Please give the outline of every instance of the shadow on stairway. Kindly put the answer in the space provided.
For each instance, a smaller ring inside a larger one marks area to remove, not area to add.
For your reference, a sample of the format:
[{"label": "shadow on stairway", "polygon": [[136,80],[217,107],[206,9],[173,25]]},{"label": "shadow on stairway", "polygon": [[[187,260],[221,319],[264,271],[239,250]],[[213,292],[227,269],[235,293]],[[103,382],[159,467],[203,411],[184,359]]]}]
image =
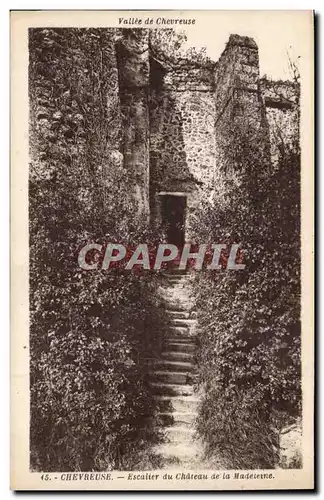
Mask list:
[{"label": "shadow on stairway", "polygon": [[195,359],[196,345],[196,322],[192,299],[190,295],[190,272],[171,268],[165,271],[164,279],[159,291],[164,301],[166,312],[170,326],[165,336],[161,356],[148,359],[148,381],[158,408],[157,420],[160,424],[164,435],[163,442],[156,444],[153,448],[154,453],[160,462],[160,468],[171,468],[176,467],[196,469],[203,467],[203,451],[201,442],[195,437],[195,422],[199,397],[194,388],[196,377],[196,363]]}]

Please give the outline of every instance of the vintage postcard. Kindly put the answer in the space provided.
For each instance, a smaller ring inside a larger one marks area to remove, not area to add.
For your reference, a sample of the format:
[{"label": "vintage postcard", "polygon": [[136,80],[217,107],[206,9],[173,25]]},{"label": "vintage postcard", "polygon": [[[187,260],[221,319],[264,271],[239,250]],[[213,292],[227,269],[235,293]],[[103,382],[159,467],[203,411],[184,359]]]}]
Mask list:
[{"label": "vintage postcard", "polygon": [[88,11],[13,11],[11,15],[11,487],[16,490],[237,490],[314,489],[314,474],[313,191],[314,177],[314,20],[313,11]]}]

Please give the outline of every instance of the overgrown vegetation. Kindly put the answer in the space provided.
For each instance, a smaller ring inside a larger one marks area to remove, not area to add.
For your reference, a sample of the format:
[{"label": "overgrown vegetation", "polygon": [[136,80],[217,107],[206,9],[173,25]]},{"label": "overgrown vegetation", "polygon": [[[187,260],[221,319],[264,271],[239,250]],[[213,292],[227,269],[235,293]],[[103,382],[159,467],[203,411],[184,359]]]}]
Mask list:
[{"label": "overgrown vegetation", "polygon": [[[155,403],[145,382],[145,356],[159,353],[167,324],[156,292],[159,276],[154,272],[137,275],[116,271],[82,271],[77,265],[78,250],[87,242],[121,242],[130,246],[155,239],[136,214],[121,153],[121,116],[114,45],[116,29],[32,29],[30,33],[30,181],[29,185],[30,247],[30,373],[31,399],[30,440],[32,469],[45,471],[131,469],[158,468],[146,447],[160,438],[155,432]],[[243,113],[245,103],[239,103],[217,137],[220,158],[218,164],[223,166],[223,183],[214,184],[214,197],[203,195],[194,230],[199,242],[242,243],[246,269],[241,271],[197,273],[196,295],[199,333],[199,383],[205,394],[200,407],[198,429],[206,444],[209,457],[221,456],[229,468],[273,468],[278,462],[278,438],[280,429],[300,416],[300,232],[299,221],[300,201],[298,136],[290,147],[280,147],[278,168],[271,167],[265,127],[255,128],[255,116],[248,117]],[[181,45],[182,35],[177,39],[159,30],[152,33],[150,43],[157,54],[174,47],[176,61],[184,60]],[[187,53],[196,63],[210,63],[203,52],[197,54]]]},{"label": "overgrown vegetation", "polygon": [[245,270],[231,272],[219,271],[197,273],[195,285],[199,332],[199,383],[205,394],[200,407],[198,421],[198,431],[206,443],[208,456],[222,457],[228,468],[274,468],[279,462],[279,433],[282,427],[293,422],[301,413],[300,316],[300,159],[297,130],[294,143],[281,150],[279,165],[275,171],[270,165],[262,145],[262,136],[258,138],[260,131],[240,119],[225,125],[223,151],[232,168],[230,177],[226,176],[230,168],[225,171],[222,197],[218,192],[212,203],[202,202],[195,229],[199,242],[240,243],[244,251]]},{"label": "overgrown vegetation", "polygon": [[136,208],[130,196],[119,147],[120,143],[120,115],[113,31],[108,29],[32,29],[29,37],[30,59],[29,73],[31,158],[29,191],[30,239],[30,357],[31,416],[30,424],[31,468],[42,471],[132,469],[140,462],[143,451],[158,438],[153,429],[155,404],[145,382],[145,356],[150,352],[158,352],[165,324],[156,292],[158,276],[126,274],[119,271],[82,271],[77,264],[78,250],[89,241],[103,242],[120,241],[129,244],[152,239],[136,216]]}]

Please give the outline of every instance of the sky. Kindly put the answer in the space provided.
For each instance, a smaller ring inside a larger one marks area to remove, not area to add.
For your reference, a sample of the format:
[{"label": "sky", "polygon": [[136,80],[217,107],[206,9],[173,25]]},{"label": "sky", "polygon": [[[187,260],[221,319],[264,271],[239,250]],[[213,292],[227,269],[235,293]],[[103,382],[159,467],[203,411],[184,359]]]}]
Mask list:
[{"label": "sky", "polygon": [[288,67],[287,50],[292,60],[296,60],[299,55],[301,68],[311,57],[312,17],[310,11],[219,11],[206,14],[201,11],[191,12],[196,18],[196,25],[186,30],[188,39],[187,45],[199,48],[205,46],[210,59],[217,61],[224,48],[231,33],[253,37],[259,47],[260,75],[266,75],[274,79],[292,79]]}]

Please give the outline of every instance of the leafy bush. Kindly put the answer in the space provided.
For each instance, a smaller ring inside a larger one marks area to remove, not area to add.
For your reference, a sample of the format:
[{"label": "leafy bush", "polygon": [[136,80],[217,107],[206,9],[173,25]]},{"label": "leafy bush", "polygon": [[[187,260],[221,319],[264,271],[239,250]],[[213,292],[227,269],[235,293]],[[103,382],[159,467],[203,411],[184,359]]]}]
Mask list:
[{"label": "leafy bush", "polygon": [[[297,147],[289,149],[281,159],[279,167],[274,173],[265,165],[260,169],[244,171],[244,164],[258,166],[264,157],[253,158],[253,149],[246,148],[246,152],[239,151],[240,164],[235,167],[240,181],[236,186],[233,182],[223,197],[216,197],[213,205],[202,203],[195,230],[200,241],[231,243],[240,243],[244,251],[245,270],[236,271],[209,271],[197,273],[195,286],[200,348],[199,353],[199,380],[205,394],[200,407],[197,430],[206,442],[208,454],[222,456],[230,468],[272,468],[278,463],[279,432],[283,426],[295,420],[301,411],[300,332],[300,216],[299,152]],[[233,148],[233,158],[235,166],[235,152]]]}]

